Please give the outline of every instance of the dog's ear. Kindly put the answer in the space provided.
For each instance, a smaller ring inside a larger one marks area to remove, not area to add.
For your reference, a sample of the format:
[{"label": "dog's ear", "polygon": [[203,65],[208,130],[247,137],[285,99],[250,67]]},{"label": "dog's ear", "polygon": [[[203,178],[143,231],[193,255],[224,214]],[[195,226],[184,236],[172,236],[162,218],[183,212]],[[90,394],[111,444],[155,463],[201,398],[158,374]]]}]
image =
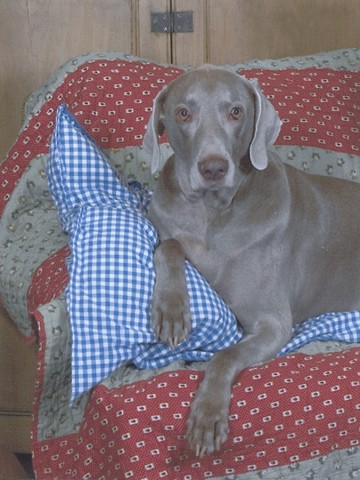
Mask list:
[{"label": "dog's ear", "polygon": [[267,151],[274,143],[280,131],[281,125],[281,121],[276,111],[270,102],[262,92],[256,80],[251,80],[250,83],[254,92],[255,104],[255,124],[253,138],[250,147],[250,158],[253,165],[256,169],[261,170],[265,169],[268,164],[268,155]]},{"label": "dog's ear", "polygon": [[151,158],[150,164],[151,168],[151,173],[153,174],[161,170],[166,161],[161,154],[159,146],[158,137],[164,133],[165,129],[161,116],[163,106],[167,96],[168,87],[164,87],[157,95],[154,100],[152,113],[149,119],[146,132],[143,141],[143,148],[150,154]]}]

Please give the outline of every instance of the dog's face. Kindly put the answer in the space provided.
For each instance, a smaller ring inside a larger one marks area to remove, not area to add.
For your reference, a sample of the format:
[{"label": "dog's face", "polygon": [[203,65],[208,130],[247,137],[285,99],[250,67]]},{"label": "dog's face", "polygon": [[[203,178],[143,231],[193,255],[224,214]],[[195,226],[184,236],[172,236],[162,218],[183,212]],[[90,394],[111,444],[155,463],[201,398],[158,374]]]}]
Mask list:
[{"label": "dog's face", "polygon": [[234,73],[212,66],[204,66],[179,77],[162,90],[155,99],[153,113],[149,122],[144,144],[152,155],[152,172],[161,169],[163,165],[158,146],[158,137],[166,130],[171,146],[175,154],[175,168],[180,187],[187,198],[193,200],[212,192],[211,196],[217,197],[227,204],[231,200],[239,185],[244,174],[243,164],[245,158],[249,164],[260,170],[267,167],[267,148],[275,139],[279,131],[280,121],[274,109],[255,84]]}]

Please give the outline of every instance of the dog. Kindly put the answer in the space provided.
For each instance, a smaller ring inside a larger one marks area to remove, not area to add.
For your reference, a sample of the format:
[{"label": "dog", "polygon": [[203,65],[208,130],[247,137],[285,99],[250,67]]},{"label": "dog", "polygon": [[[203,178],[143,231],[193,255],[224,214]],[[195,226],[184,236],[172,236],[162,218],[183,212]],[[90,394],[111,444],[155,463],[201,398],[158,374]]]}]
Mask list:
[{"label": "dog", "polygon": [[[156,96],[143,144],[149,154],[153,173],[160,172],[149,211],[149,218],[158,230],[161,242],[154,255],[156,275],[152,308],[152,323],[159,340],[174,347],[187,337],[191,329],[188,294],[185,281],[184,260],[188,259],[208,281],[233,311],[244,331],[244,338],[237,344],[214,354],[192,404],[187,426],[187,438],[190,446],[200,457],[219,449],[228,437],[228,414],[232,383],[245,367],[272,359],[291,338],[293,324],[328,311],[360,309],[360,217],[358,210],[360,203],[360,185],[344,180],[311,175],[284,164],[271,149],[282,127],[279,116],[256,82],[219,67],[205,65],[182,75],[170,83]],[[161,156],[158,140],[165,130],[174,153],[166,162]]]}]

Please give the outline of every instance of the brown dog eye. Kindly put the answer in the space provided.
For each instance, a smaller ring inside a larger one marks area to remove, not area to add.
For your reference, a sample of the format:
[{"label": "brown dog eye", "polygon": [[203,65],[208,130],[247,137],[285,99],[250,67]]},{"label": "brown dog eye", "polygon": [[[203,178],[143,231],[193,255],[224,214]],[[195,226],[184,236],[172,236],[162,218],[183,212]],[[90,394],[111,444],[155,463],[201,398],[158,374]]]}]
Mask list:
[{"label": "brown dog eye", "polygon": [[234,120],[237,120],[241,118],[242,114],[242,109],[239,107],[233,107],[230,113],[230,118]]},{"label": "brown dog eye", "polygon": [[187,122],[191,120],[191,116],[190,112],[186,109],[185,108],[181,108],[178,112],[177,115],[178,119],[183,122]]}]

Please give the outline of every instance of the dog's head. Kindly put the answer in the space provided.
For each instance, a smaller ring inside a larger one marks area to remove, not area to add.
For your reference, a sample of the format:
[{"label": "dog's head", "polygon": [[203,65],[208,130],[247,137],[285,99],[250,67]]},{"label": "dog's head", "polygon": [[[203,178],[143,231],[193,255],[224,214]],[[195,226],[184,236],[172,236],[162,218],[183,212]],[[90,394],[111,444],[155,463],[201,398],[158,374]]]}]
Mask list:
[{"label": "dog's head", "polygon": [[264,170],[268,163],[268,150],[273,144],[279,132],[281,123],[277,113],[260,89],[256,81],[250,81],[239,75],[230,71],[209,65],[205,65],[177,78],[162,90],[156,97],[144,140],[144,148],[150,153],[152,173],[160,171],[166,162],[161,157],[158,138],[166,131],[175,156],[175,167],[180,186],[185,194],[190,197],[201,195],[206,191],[220,192],[227,189],[232,192],[236,190],[243,174],[242,162],[245,158],[252,169]]}]

